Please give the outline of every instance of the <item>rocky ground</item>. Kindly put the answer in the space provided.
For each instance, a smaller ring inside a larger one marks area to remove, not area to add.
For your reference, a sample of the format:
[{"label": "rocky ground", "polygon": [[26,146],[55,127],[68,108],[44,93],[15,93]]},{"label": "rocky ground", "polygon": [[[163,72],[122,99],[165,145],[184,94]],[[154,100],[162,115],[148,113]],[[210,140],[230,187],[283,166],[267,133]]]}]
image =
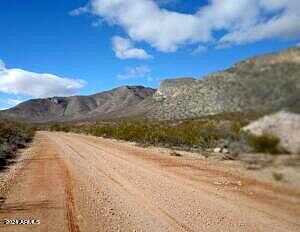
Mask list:
[{"label": "rocky ground", "polygon": [[153,108],[147,113],[150,118],[173,120],[176,119],[191,118],[228,112],[244,112],[249,111],[262,112],[277,111],[285,107],[298,112],[300,109],[299,100],[300,84],[299,80],[300,68],[300,48],[293,48],[279,53],[256,57],[237,64],[227,70],[212,74],[199,80],[189,78],[164,80],[161,84],[159,88],[154,95]]}]

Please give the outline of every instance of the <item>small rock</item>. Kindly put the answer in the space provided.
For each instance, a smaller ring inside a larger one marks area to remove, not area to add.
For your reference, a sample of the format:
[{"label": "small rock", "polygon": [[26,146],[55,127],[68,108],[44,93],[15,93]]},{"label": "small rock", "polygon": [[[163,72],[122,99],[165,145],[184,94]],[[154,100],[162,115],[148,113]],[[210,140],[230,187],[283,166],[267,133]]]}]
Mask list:
[{"label": "small rock", "polygon": [[229,154],[229,153],[228,149],[224,148],[223,148],[221,152],[224,154]]},{"label": "small rock", "polygon": [[214,148],[213,152],[214,150],[214,153],[221,153],[222,151],[222,149],[220,148]]},{"label": "small rock", "polygon": [[222,183],[218,181],[212,182],[216,185],[222,185]]},{"label": "small rock", "polygon": [[170,153],[170,157],[171,156],[181,157],[182,155],[175,151],[173,151]]}]

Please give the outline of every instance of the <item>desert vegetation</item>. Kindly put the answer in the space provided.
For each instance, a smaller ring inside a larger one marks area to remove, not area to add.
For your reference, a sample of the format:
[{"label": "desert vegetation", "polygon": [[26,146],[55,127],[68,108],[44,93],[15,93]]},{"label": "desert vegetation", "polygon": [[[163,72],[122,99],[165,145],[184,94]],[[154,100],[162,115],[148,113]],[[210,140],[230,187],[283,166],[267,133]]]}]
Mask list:
[{"label": "desert vegetation", "polygon": [[170,147],[187,147],[201,148],[205,149],[217,146],[222,139],[233,140],[237,139],[237,135],[234,130],[231,130],[231,125],[221,125],[215,121],[207,120],[202,121],[187,121],[176,124],[171,124],[164,122],[142,122],[144,121],[137,122],[123,121],[119,123],[111,125],[97,125],[89,128],[88,133],[93,135],[137,142],[142,144],[155,145],[160,145]]},{"label": "desert vegetation", "polygon": [[250,152],[259,153],[278,154],[286,151],[279,147],[280,139],[274,135],[266,133],[260,136],[249,134],[241,129],[252,121],[258,120],[263,114],[251,112],[252,113],[226,113],[198,118],[185,120],[162,121],[131,119],[112,121],[101,121],[93,123],[74,124],[68,123],[58,123],[47,125],[45,129],[52,131],[58,131],[80,133],[88,134],[99,137],[110,138],[134,142],[147,146],[152,145],[186,150],[213,151],[214,148],[224,148],[232,153],[246,153]]},{"label": "desert vegetation", "polygon": [[254,150],[256,152],[263,153],[278,154],[286,151],[281,151],[283,150],[279,148],[280,139],[274,135],[266,133],[263,134],[259,136],[250,134],[247,135],[247,140],[249,144]]},{"label": "desert vegetation", "polygon": [[25,148],[27,143],[29,143],[32,139],[34,135],[35,131],[35,129],[31,126],[26,124],[6,121],[0,121],[0,170],[4,168],[8,165],[10,161],[14,159],[17,151],[18,149]]},{"label": "desert vegetation", "polygon": [[153,145],[188,150],[209,150],[218,147],[231,149],[235,151],[248,151],[252,150],[258,152],[269,152],[272,148],[264,148],[264,146],[270,146],[273,144],[261,144],[260,148],[258,144],[261,140],[260,138],[256,139],[240,130],[251,121],[261,116],[259,114],[229,113],[187,120],[167,121],[137,120],[102,121],[94,123],[82,124],[53,124],[46,126],[49,131],[59,131],[89,134],[95,136],[122,140],[134,142],[145,145]]}]

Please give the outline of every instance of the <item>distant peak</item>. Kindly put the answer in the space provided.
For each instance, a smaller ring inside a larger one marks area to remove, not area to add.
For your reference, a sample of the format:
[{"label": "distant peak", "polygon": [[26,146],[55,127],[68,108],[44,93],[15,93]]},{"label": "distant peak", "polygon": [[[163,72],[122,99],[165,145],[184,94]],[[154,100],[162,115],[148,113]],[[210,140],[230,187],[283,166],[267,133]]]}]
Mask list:
[{"label": "distant peak", "polygon": [[125,86],[122,86],[116,89],[146,89],[149,88],[141,85],[131,85],[133,86],[127,85],[123,85]]}]

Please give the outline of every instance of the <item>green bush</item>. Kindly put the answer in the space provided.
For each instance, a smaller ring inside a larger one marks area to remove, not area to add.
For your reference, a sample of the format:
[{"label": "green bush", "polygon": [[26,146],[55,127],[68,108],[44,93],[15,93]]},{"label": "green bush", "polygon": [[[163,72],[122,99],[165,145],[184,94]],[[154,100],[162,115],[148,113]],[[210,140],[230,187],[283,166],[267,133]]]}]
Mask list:
[{"label": "green bush", "polygon": [[70,132],[71,130],[71,126],[69,125],[55,124],[53,124],[49,126],[49,130],[51,131],[55,131]]},{"label": "green bush", "polygon": [[271,134],[270,134],[265,133],[259,136],[258,136],[250,134],[246,137],[248,137],[247,140],[249,144],[254,150],[256,152],[262,153],[266,153],[275,154],[280,153],[278,146],[280,142],[280,139],[277,137]]},{"label": "green bush", "polygon": [[6,166],[9,159],[14,158],[14,156],[17,150],[25,147],[27,143],[31,141],[33,137],[35,132],[35,128],[25,124],[5,121],[0,121],[0,169],[1,169],[5,166]]},{"label": "green bush", "polygon": [[77,133],[85,133],[100,137],[113,138],[122,140],[135,142],[147,145],[156,145],[168,147],[181,147],[185,149],[195,148],[196,149],[203,149],[213,148],[226,145],[232,142],[239,142],[241,139],[241,128],[246,125],[249,119],[243,114],[237,113],[238,114],[229,113],[231,114],[226,114],[201,118],[177,121],[161,121],[139,120],[102,121],[97,123],[75,124],[71,125],[55,124],[49,126],[48,129],[54,131],[71,131]]},{"label": "green bush", "polygon": [[282,181],[284,179],[284,175],[282,173],[274,172],[273,171],[272,175],[274,179],[274,180],[278,181]]},{"label": "green bush", "polygon": [[[80,131],[84,131],[92,135],[129,141],[133,141],[144,144],[153,145],[161,145],[169,147],[172,146],[183,146],[187,148],[192,147],[196,147],[205,149],[207,148],[211,148],[217,145],[218,141],[224,139],[238,139],[238,134],[231,131],[230,123],[228,126],[222,126],[212,120],[189,120],[191,121],[186,121],[176,124],[165,122],[141,121],[125,121],[110,123],[99,123],[95,125],[89,125],[87,129],[80,129]],[[76,131],[76,127],[71,130]]]}]

